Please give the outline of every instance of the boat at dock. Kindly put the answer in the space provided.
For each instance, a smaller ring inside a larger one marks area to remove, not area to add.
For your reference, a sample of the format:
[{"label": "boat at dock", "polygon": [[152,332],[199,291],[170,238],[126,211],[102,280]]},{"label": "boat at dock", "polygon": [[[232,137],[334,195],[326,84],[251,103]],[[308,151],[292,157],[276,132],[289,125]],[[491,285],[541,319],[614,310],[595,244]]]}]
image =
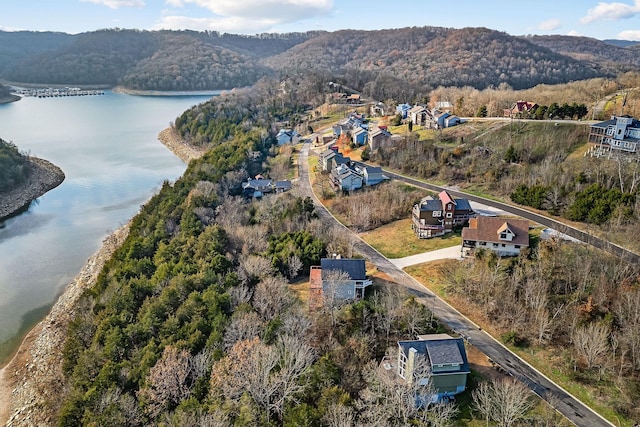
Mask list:
[{"label": "boat at dock", "polygon": [[103,90],[83,89],[75,87],[66,87],[64,88],[46,88],[30,89],[26,88],[16,89],[13,93],[20,96],[44,98],[54,97],[77,96],[102,95],[105,93]]}]

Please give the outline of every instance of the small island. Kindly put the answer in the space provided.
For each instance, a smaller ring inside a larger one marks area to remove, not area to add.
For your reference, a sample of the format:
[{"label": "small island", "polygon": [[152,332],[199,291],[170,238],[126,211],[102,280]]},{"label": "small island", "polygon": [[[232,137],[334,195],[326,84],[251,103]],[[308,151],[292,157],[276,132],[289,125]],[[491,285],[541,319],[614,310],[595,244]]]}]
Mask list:
[{"label": "small island", "polygon": [[17,101],[20,100],[20,97],[11,93],[11,92],[10,88],[1,84],[0,85],[0,104],[4,104]]},{"label": "small island", "polygon": [[14,144],[0,139],[0,228],[5,219],[27,208],[31,202],[62,183],[65,178],[63,171],[58,167],[45,160],[21,154]]}]

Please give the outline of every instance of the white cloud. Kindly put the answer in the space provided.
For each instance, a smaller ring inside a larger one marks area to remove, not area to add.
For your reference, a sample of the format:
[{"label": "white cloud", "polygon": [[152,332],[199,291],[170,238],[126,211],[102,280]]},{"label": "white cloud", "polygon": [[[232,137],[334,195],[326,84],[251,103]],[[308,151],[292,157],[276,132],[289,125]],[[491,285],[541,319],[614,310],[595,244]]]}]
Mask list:
[{"label": "white cloud", "polygon": [[327,15],[333,9],[333,0],[165,0],[166,4],[175,7],[182,7],[189,4],[206,9],[214,15],[210,18],[193,18],[185,16],[164,16],[160,22],[154,26],[154,29],[183,29],[187,28],[197,30],[209,29],[224,32],[249,33],[258,33],[268,31],[274,26]]},{"label": "white cloud", "polygon": [[625,40],[640,41],[640,30],[627,30],[619,33],[617,37],[618,39]]},{"label": "white cloud", "polygon": [[552,31],[557,29],[561,27],[562,25],[561,21],[558,19],[549,19],[538,24],[538,28],[541,30],[548,31]]},{"label": "white cloud", "polygon": [[83,2],[88,2],[103,5],[108,7],[112,9],[118,9],[124,7],[144,7],[145,5],[144,0],[80,0]]},{"label": "white cloud", "polygon": [[571,30],[565,35],[572,36],[580,37],[583,35],[575,30]]},{"label": "white cloud", "polygon": [[151,29],[156,30],[166,29],[169,30],[179,30],[188,29],[198,31],[210,30],[214,31],[239,34],[241,33],[248,34],[252,34],[266,32],[278,23],[271,20],[265,20],[247,19],[239,17],[227,17],[222,19],[214,18],[196,18],[181,16],[169,15],[171,16],[165,16]]},{"label": "white cloud", "polygon": [[597,6],[587,11],[587,15],[580,19],[581,23],[586,24],[602,20],[613,21],[624,19],[632,17],[640,12],[640,0],[635,0],[634,4],[621,3],[617,2],[609,3],[599,2]]}]

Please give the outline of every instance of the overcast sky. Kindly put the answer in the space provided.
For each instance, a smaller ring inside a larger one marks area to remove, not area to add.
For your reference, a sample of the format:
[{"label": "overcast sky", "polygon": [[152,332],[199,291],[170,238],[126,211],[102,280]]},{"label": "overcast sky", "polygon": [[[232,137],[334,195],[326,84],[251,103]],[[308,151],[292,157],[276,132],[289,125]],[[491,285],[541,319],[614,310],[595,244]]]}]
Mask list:
[{"label": "overcast sky", "polygon": [[397,28],[410,26],[467,27],[485,27],[506,32],[512,35],[541,34],[579,35],[601,39],[615,39],[640,40],[640,0],[601,1],[583,0],[462,0],[447,2],[431,0],[143,0],[2,0],[0,4],[0,30],[10,31],[19,30],[54,31],[77,33],[108,28],[133,28],[146,30],[171,29],[213,30],[226,33],[248,34],[318,30],[363,29],[367,30]]}]

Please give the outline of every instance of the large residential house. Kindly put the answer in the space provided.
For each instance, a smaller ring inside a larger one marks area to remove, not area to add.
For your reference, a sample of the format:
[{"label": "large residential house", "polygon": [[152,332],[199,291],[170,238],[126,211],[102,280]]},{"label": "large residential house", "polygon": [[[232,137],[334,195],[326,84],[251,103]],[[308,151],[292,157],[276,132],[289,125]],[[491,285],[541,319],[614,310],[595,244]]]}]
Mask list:
[{"label": "large residential house", "polygon": [[332,184],[335,188],[344,191],[353,191],[362,188],[364,181],[363,176],[345,164],[341,164],[331,169],[330,176]]},{"label": "large residential house", "polygon": [[426,107],[421,105],[417,105],[410,109],[408,113],[408,117],[414,125],[425,126],[427,122],[429,113]]},{"label": "large residential house", "polygon": [[610,156],[614,151],[632,154],[640,152],[640,121],[629,116],[612,116],[610,120],[590,125],[588,142],[592,145],[588,153],[592,156]]},{"label": "large residential house", "polygon": [[367,186],[372,186],[378,184],[384,180],[389,179],[384,175],[381,167],[378,167],[366,165],[357,165],[354,169],[356,172],[363,176],[364,184]]},{"label": "large residential house", "polygon": [[366,144],[367,142],[368,134],[368,130],[362,127],[359,127],[352,131],[352,142],[357,145],[361,146]]},{"label": "large residential house", "polygon": [[412,228],[418,238],[430,238],[443,235],[452,231],[454,227],[465,225],[472,218],[476,215],[470,205],[469,201],[465,199],[453,199],[445,190],[438,194],[437,200],[429,195],[413,206],[412,213]]},{"label": "large residential house", "polygon": [[330,171],[336,167],[344,164],[348,166],[351,164],[351,159],[332,149],[328,149],[320,154],[320,162],[323,171]]},{"label": "large residential house", "polygon": [[525,248],[529,247],[529,225],[528,220],[496,217],[486,217],[480,216],[469,220],[469,226],[462,229],[462,255],[472,255],[477,249],[485,249],[490,250],[501,256],[517,256]]},{"label": "large residential house", "polygon": [[291,182],[287,180],[277,181],[273,181],[269,179],[265,179],[259,176],[254,179],[250,179],[242,183],[243,193],[245,197],[255,198],[259,198],[266,194],[275,192],[276,193],[280,193],[291,190]]},{"label": "large residential house", "polygon": [[412,107],[408,104],[404,103],[396,106],[396,113],[401,115],[402,119],[406,119],[408,117],[408,113],[411,109]]},{"label": "large residential house", "polygon": [[467,379],[470,371],[463,338],[454,338],[446,334],[419,335],[417,340],[398,341],[398,354],[396,370],[398,376],[407,383],[412,384],[415,380],[418,385],[431,385],[435,394],[430,396],[420,396],[426,401],[435,403],[465,391]]},{"label": "large residential house", "polygon": [[375,128],[371,130],[370,129],[368,138],[369,144],[372,151],[375,151],[382,147],[390,145],[391,138],[391,134],[388,130],[380,128]]},{"label": "large residential house", "polygon": [[366,287],[370,286],[373,282],[366,276],[366,267],[364,259],[351,259],[336,257],[334,258],[325,258],[321,259],[320,266],[312,266],[310,272],[310,290],[309,303],[311,309],[316,309],[322,307],[324,301],[328,299],[342,301],[346,301],[363,297]]},{"label": "large residential house", "polygon": [[524,115],[534,111],[538,108],[538,104],[534,102],[520,100],[513,103],[510,109],[504,109],[504,117],[512,117],[510,118],[520,117]]},{"label": "large residential house", "polygon": [[300,140],[301,135],[294,130],[290,129],[281,129],[276,136],[277,142],[278,140],[278,145],[293,144],[297,144]]}]

